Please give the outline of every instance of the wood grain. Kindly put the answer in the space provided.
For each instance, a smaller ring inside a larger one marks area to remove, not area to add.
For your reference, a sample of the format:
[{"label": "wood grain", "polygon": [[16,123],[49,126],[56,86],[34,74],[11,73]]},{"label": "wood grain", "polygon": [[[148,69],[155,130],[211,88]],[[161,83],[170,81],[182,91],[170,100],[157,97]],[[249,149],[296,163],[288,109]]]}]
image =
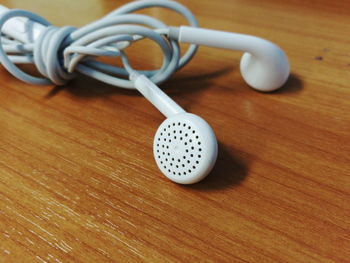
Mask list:
[{"label": "wood grain", "polygon": [[[140,94],[108,86],[81,76],[63,88],[30,86],[15,79],[1,67],[0,110],[0,262],[318,262],[349,262],[350,256],[350,142],[350,34],[350,1],[321,1],[193,0],[185,3],[198,16],[201,26],[262,36],[279,44],[289,56],[293,74],[283,90],[270,94],[258,93],[249,88],[241,78],[238,67],[241,53],[202,47],[193,61],[162,86],[180,105],[204,118],[212,125],[220,142],[219,158],[214,170],[206,180],[193,186],[183,186],[172,183],[162,176],[153,159],[152,142],[155,131],[164,118]],[[73,1],[9,0],[0,3],[13,8],[24,8],[39,13],[58,25],[70,24],[80,26],[109,12],[127,1],[77,0]],[[133,47],[132,63],[140,67],[156,67],[160,61],[159,51],[147,42],[148,53],[137,46]],[[171,24],[179,24],[184,21],[176,15],[155,8],[151,13]]]}]

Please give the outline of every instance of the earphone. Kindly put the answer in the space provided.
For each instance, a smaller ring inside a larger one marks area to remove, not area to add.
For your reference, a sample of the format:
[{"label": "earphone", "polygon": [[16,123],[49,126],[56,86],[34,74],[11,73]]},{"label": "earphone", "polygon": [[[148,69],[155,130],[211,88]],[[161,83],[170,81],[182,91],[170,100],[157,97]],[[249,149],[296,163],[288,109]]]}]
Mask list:
[{"label": "earphone", "polygon": [[[198,182],[207,176],[213,168],[217,158],[218,146],[215,134],[209,124],[199,116],[186,112],[156,85],[165,81],[176,71],[188,63],[196,52],[199,45],[244,51],[241,61],[240,68],[243,79],[254,89],[265,92],[273,91],[281,87],[288,80],[290,68],[287,56],[278,46],[266,40],[252,36],[199,28],[197,20],[187,8],[177,2],[168,0],[140,0],[125,5],[101,19],[79,29],[72,27],[56,28],[40,16],[24,10],[10,10],[0,5],[0,28],[3,35],[0,40],[0,62],[8,71],[21,80],[32,84],[41,85],[53,84],[62,85],[75,77],[76,71],[109,84],[123,88],[136,89],[156,107],[167,118],[157,130],[153,144],[154,159],[162,173],[175,183],[190,184]],[[147,38],[158,44],[164,56],[161,69],[148,71],[135,71],[130,64],[126,51],[130,44]],[[170,27],[150,16],[129,13],[149,7],[163,7],[178,12],[186,18],[190,26]],[[121,57],[124,68],[109,65],[95,60],[98,56]],[[43,77],[36,77],[22,71],[15,64],[30,63],[35,65]],[[180,57],[180,43],[187,43],[191,44],[184,56]]]},{"label": "earphone", "polygon": [[265,92],[273,91],[283,86],[289,76],[290,69],[288,59],[284,52],[276,45],[266,40],[257,37],[241,34],[232,33],[206,29],[183,26],[178,29],[172,29],[177,33],[173,33],[174,35],[178,34],[178,38],[181,43],[189,43],[234,50],[239,50],[245,52],[240,63],[240,68],[242,76],[247,83],[254,89]]},{"label": "earphone", "polygon": [[190,184],[195,183],[203,179],[212,169],[216,161],[218,150],[217,140],[212,129],[206,121],[196,115],[186,112],[153,83],[143,75],[135,76],[135,86],[148,100],[166,116],[166,120],[161,124],[156,133],[153,145],[154,156],[159,169],[170,179],[175,182],[183,184]]}]

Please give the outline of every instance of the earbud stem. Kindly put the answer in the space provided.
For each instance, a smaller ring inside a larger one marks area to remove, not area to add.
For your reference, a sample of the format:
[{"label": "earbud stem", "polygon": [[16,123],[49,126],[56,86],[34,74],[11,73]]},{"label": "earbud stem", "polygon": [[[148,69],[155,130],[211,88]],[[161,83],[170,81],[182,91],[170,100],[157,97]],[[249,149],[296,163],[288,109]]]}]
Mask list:
[{"label": "earbud stem", "polygon": [[179,33],[178,40],[183,43],[188,43],[226,49],[237,50],[247,52],[257,56],[257,48],[259,48],[259,44],[274,44],[268,41],[258,37],[248,35],[222,31],[207,29],[184,26],[179,27]]},{"label": "earbud stem", "polygon": [[145,75],[140,75],[135,78],[134,82],[135,84],[135,88],[148,100],[164,115],[168,118],[176,114],[185,113],[184,109],[183,109],[165,93],[158,87],[149,79]]}]

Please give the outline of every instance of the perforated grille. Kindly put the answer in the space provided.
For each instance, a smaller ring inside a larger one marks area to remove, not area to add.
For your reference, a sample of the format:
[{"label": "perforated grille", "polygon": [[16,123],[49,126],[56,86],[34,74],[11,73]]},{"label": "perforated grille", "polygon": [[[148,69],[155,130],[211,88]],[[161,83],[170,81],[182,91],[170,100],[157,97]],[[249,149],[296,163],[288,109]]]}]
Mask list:
[{"label": "perforated grille", "polygon": [[203,147],[198,131],[187,123],[179,121],[169,124],[163,128],[155,139],[155,154],[160,165],[170,174],[177,176],[185,176],[191,174],[198,168],[202,161]]}]

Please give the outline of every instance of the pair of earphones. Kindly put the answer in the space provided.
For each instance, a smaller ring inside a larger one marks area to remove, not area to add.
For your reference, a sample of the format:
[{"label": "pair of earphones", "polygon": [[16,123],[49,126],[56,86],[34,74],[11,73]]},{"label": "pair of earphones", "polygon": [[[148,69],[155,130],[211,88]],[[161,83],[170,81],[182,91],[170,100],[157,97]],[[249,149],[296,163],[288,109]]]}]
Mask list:
[{"label": "pair of earphones", "polygon": [[[254,89],[265,92],[273,91],[281,87],[289,77],[290,68],[287,56],[278,46],[266,40],[254,36],[199,28],[197,20],[187,8],[177,2],[168,0],[140,0],[124,5],[101,19],[79,29],[72,27],[56,28],[45,19],[33,13],[22,10],[10,10],[0,5],[0,28],[3,35],[0,40],[0,61],[5,68],[16,77],[28,83],[39,85],[55,84],[62,85],[75,77],[78,72],[112,85],[129,89],[136,89],[158,109],[167,118],[157,130],[153,145],[154,158],[161,172],[174,182],[182,184],[192,184],[198,182],[207,176],[213,168],[217,158],[218,146],[215,134],[209,124],[198,116],[187,112],[162,91],[157,85],[165,81],[177,70],[184,66],[192,59],[199,45],[244,51],[240,64],[240,69],[243,79]],[[160,70],[138,71],[133,69],[128,60],[127,49],[133,43],[146,38],[158,44],[163,54],[163,62]],[[148,7],[162,7],[175,11],[186,18],[190,26],[170,27],[159,20],[150,16],[131,13]],[[24,72],[15,65],[20,63],[34,64],[43,77],[37,77]],[[95,60],[101,56],[122,58],[123,67],[109,65]],[[180,58],[180,43],[187,43],[191,44],[184,56]]]}]

